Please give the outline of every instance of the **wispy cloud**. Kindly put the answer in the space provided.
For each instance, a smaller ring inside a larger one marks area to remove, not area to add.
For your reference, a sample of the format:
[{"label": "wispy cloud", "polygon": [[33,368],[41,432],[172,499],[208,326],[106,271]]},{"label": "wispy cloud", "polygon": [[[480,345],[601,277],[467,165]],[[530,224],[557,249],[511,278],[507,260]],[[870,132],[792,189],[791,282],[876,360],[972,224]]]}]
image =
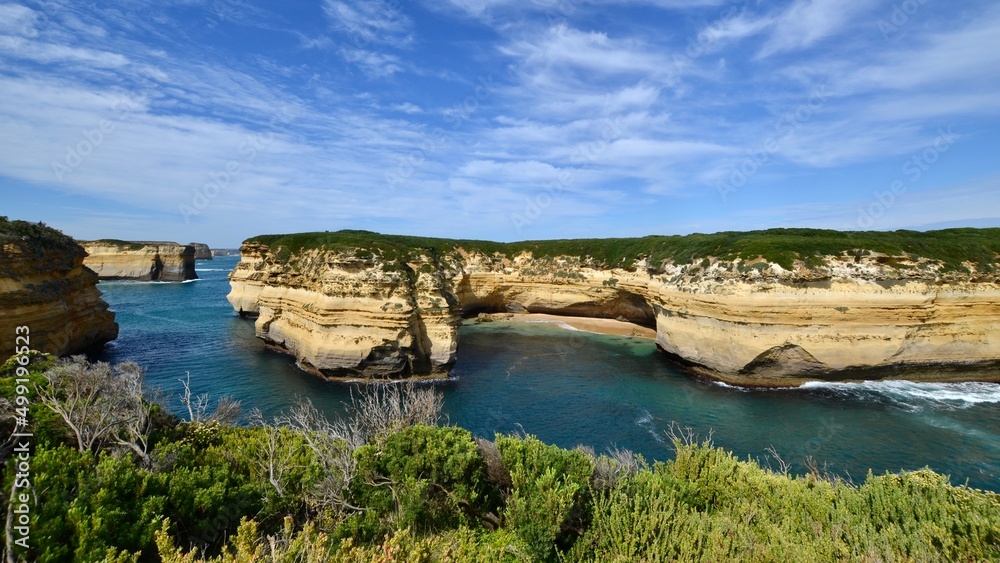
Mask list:
[{"label": "wispy cloud", "polygon": [[641,73],[653,76],[662,75],[668,68],[668,60],[651,48],[642,46],[635,40],[610,38],[607,34],[599,32],[586,32],[561,24],[550,28],[539,37],[521,39],[501,48],[501,52],[517,59],[527,67],[543,67],[592,72],[603,76]]},{"label": "wispy cloud", "polygon": [[367,75],[371,77],[385,77],[390,76],[402,70],[401,62],[399,57],[395,55],[382,53],[361,49],[345,49],[338,51],[345,60],[358,66]]},{"label": "wispy cloud", "polygon": [[383,0],[324,0],[323,5],[325,13],[335,28],[348,36],[355,47],[363,47],[369,44],[383,44],[401,48],[412,42],[412,22],[402,11],[399,2]]},{"label": "wispy cloud", "polygon": [[[295,7],[244,3],[241,10],[219,10],[232,4],[181,0],[86,3],[53,0],[0,6],[0,188],[68,197],[87,210],[74,225],[92,232],[108,212],[108,227],[141,234],[142,227],[185,233],[201,229],[236,239],[263,231],[348,228],[504,239],[801,224],[832,226],[869,198],[873,178],[898,172],[900,159],[927,146],[939,128],[953,125],[963,134],[928,180],[894,208],[900,226],[931,222],[935,199],[916,197],[919,188],[942,194],[978,175],[996,179],[997,165],[985,162],[978,147],[995,145],[1000,134],[1000,8],[975,0],[959,13],[928,3],[910,18],[904,41],[887,41],[875,24],[893,9],[890,0],[794,0],[775,6],[754,2],[648,0],[582,1],[452,0],[446,3],[337,0]],[[948,220],[991,215],[983,183],[967,198],[968,211],[942,205]],[[226,184],[197,215],[185,217],[178,211],[214,181]],[[720,200],[716,186],[742,167],[754,172],[729,201]],[[88,153],[57,178],[52,164],[66,164],[68,152]],[[540,219],[517,231],[511,217],[540,214]],[[166,234],[162,237],[191,240],[204,237]]]},{"label": "wispy cloud", "polygon": [[872,9],[876,4],[876,0],[797,0],[775,18],[773,30],[757,56],[765,57],[778,53],[811,47],[821,41],[839,33],[858,16]]}]

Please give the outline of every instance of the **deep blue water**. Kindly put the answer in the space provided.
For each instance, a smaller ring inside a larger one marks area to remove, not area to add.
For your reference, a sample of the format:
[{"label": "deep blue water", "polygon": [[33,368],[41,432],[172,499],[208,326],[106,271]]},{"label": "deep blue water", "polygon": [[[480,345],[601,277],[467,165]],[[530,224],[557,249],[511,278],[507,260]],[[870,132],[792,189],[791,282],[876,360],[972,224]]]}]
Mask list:
[{"label": "deep blue water", "polygon": [[[818,384],[795,390],[749,391],[693,380],[664,360],[652,342],[571,331],[551,324],[488,324],[463,326],[457,364],[451,380],[435,384],[443,392],[449,421],[482,436],[523,431],[560,446],[590,445],[600,452],[613,445],[630,449],[652,460],[668,460],[672,454],[663,432],[674,422],[691,429],[743,457],[765,458],[771,446],[798,472],[805,471],[802,461],[811,456],[830,471],[862,481],[870,468],[877,473],[929,467],[975,487],[1000,491],[1000,384],[916,384],[912,383]],[[133,360],[146,367],[148,382],[174,395],[167,405],[180,415],[179,378],[190,372],[193,392],[235,396],[247,410],[255,407],[274,415],[304,396],[335,417],[349,398],[351,385],[327,382],[297,369],[291,357],[266,350],[254,336],[253,322],[237,317],[224,297],[230,289],[226,276],[238,260],[237,256],[198,263],[200,280],[181,284],[122,282],[101,282],[100,287],[120,323],[120,336],[98,358],[113,362]]]}]

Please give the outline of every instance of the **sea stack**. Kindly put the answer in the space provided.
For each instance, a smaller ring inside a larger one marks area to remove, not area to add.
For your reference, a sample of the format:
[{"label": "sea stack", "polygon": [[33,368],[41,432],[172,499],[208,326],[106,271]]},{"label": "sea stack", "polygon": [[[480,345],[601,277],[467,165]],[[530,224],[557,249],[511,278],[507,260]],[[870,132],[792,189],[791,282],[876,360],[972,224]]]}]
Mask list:
[{"label": "sea stack", "polygon": [[212,260],[214,255],[213,252],[207,244],[199,243],[195,243],[193,242],[188,245],[195,248],[195,260]]},{"label": "sea stack", "polygon": [[96,241],[80,242],[88,255],[84,261],[85,265],[95,271],[101,280],[124,280],[178,282],[197,279],[195,268],[195,246],[183,245],[173,242],[136,242],[105,239]]},{"label": "sea stack", "polygon": [[8,220],[0,216],[0,331],[12,346],[6,348],[6,355],[13,353],[13,345],[17,327],[28,327],[30,349],[57,355],[68,355],[99,347],[118,337],[118,325],[107,303],[103,301],[97,288],[98,276],[84,265],[86,251],[71,238],[42,224]]}]

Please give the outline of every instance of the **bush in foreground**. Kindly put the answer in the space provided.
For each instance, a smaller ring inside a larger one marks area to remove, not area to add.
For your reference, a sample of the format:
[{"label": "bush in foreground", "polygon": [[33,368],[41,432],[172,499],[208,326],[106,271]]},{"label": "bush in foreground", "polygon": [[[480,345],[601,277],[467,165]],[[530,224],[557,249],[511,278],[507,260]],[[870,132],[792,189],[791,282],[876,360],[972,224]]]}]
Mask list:
[{"label": "bush in foreground", "polygon": [[[675,439],[676,459],[650,467],[624,451],[600,457],[585,449],[565,450],[528,436],[496,436],[494,441],[477,439],[461,428],[434,426],[440,401],[431,388],[409,386],[371,391],[356,401],[353,416],[331,422],[307,405],[271,424],[239,427],[211,420],[185,421],[159,414],[141,439],[150,446],[146,457],[120,440],[107,439],[83,448],[68,421],[50,410],[66,393],[50,387],[50,369],[66,375],[65,365],[41,357],[33,365],[32,383],[50,399],[32,404],[31,417],[38,437],[33,455],[32,549],[16,556],[41,561],[588,561],[738,560],[743,561],[875,561],[1000,560],[1000,495],[950,485],[947,478],[926,470],[897,475],[870,476],[859,486],[811,475],[789,476],[767,470],[706,443]],[[8,402],[14,396],[10,373],[1,373],[0,390]],[[10,491],[14,473],[6,448],[4,492]],[[12,431],[12,420],[3,418],[0,430]]]}]

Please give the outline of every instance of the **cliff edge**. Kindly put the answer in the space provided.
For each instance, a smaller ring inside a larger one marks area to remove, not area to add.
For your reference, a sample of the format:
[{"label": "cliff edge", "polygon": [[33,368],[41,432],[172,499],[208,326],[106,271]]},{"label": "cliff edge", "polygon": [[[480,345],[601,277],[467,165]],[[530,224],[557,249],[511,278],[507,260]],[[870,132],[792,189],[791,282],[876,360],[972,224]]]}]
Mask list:
[{"label": "cliff edge", "polygon": [[810,380],[836,381],[893,378],[942,381],[977,380],[1000,381],[1000,229],[957,229],[933,232],[855,233],[778,228],[770,231],[630,239],[535,241],[508,244],[380,235],[361,231],[256,237],[243,243],[241,261],[231,275],[230,303],[244,316],[256,316],[256,334],[271,346],[294,354],[302,367],[327,376],[375,378],[444,375],[454,364],[461,318],[484,312],[526,312],[624,319],[656,329],[659,349],[693,373],[741,386],[794,386]]},{"label": "cliff edge", "polygon": [[73,354],[105,344],[118,337],[118,325],[107,303],[102,300],[97,285],[98,279],[95,273],[83,265],[85,251],[69,237],[56,230],[40,224],[9,220],[0,216],[0,329],[7,357],[14,352],[16,327],[29,327],[31,349],[57,355]]},{"label": "cliff edge", "polygon": [[197,279],[195,268],[196,248],[190,245],[182,245],[172,242],[134,242],[107,239],[95,241],[85,241],[80,243],[89,255],[84,260],[85,265],[95,271],[100,279],[175,282]]}]

